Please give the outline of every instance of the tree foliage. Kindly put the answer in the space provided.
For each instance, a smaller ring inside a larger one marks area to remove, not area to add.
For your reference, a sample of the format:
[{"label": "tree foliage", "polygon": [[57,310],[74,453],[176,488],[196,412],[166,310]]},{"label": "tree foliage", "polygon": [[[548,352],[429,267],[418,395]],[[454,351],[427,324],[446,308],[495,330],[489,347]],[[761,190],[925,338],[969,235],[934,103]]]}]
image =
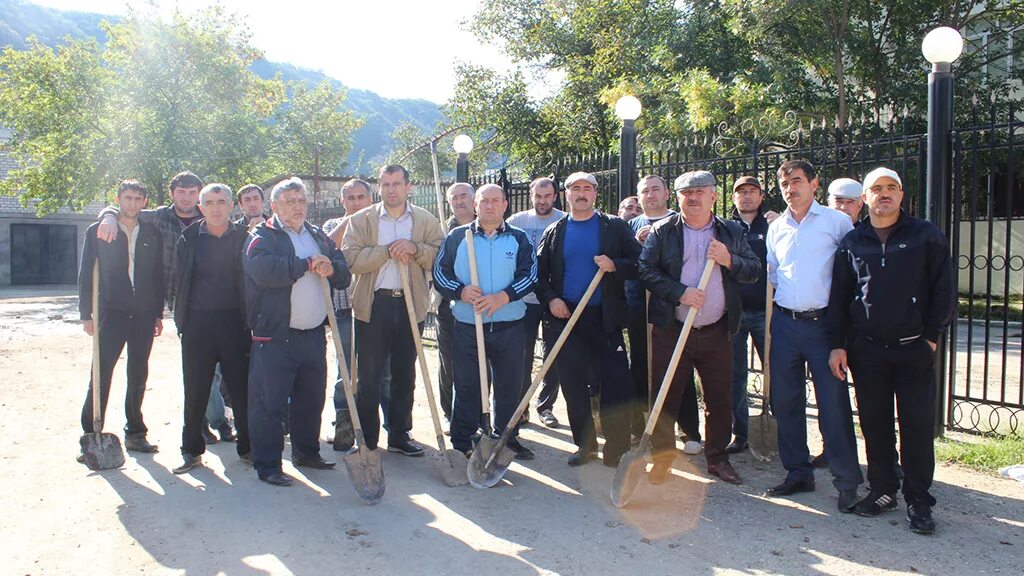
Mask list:
[{"label": "tree foliage", "polygon": [[119,180],[133,177],[150,185],[157,202],[164,202],[166,178],[181,170],[191,170],[207,180],[217,180],[236,185],[266,179],[278,172],[296,172],[311,167],[310,142],[318,143],[334,172],[341,164],[358,123],[350,113],[339,110],[346,94],[327,85],[310,89],[292,85],[290,102],[280,79],[262,79],[248,69],[261,55],[252,45],[244,24],[215,7],[192,14],[176,12],[165,18],[152,13],[133,12],[116,23],[103,23],[108,42],[102,46],[92,39],[69,39],[53,49],[31,39],[27,50],[6,49],[0,57],[0,123],[15,131],[7,149],[22,166],[0,184],[0,194],[21,195],[22,202],[43,215],[65,207],[77,209],[111,191]]}]

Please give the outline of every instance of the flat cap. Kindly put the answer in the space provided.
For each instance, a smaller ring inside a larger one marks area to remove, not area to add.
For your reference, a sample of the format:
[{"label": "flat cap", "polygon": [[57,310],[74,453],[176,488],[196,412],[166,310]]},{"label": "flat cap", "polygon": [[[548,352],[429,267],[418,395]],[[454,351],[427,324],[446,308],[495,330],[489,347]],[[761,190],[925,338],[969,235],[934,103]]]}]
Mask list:
[{"label": "flat cap", "polygon": [[883,167],[879,167],[870,172],[864,177],[863,190],[868,191],[876,182],[879,178],[886,177],[893,179],[902,189],[902,182],[898,173],[890,169]]},{"label": "flat cap", "polygon": [[675,179],[673,189],[677,191],[690,188],[707,187],[712,187],[716,186],[715,176],[711,172],[703,170],[698,170],[684,173]]},{"label": "flat cap", "polygon": [[852,199],[859,199],[863,190],[861,184],[854,179],[846,178],[838,178],[830,183],[828,187],[828,194],[833,197],[837,198]]},{"label": "flat cap", "polygon": [[734,184],[733,189],[734,193],[741,185],[752,185],[756,187],[760,190],[763,188],[757,178],[753,176],[745,175],[737,179]]},{"label": "flat cap", "polygon": [[593,185],[596,190],[598,184],[597,180],[592,174],[585,172],[574,172],[567,177],[564,184],[566,190],[578,181],[586,181]]}]

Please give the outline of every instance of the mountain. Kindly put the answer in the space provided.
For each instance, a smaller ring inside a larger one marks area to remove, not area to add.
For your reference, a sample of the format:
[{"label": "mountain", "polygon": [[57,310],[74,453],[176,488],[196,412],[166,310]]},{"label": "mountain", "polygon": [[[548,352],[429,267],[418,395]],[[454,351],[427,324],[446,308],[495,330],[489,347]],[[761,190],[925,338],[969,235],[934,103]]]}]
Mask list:
[{"label": "mountain", "polygon": [[[347,171],[351,173],[365,173],[391,151],[391,133],[397,125],[407,120],[428,133],[434,133],[438,123],[444,121],[445,117],[436,103],[420,99],[387,99],[367,90],[349,88],[346,106],[366,122],[354,135],[353,148],[347,162]],[[19,49],[25,48],[27,38],[33,35],[49,46],[57,45],[65,37],[80,38],[93,37],[104,43],[106,36],[99,24],[105,20],[117,20],[116,16],[53,9],[18,0],[0,0],[0,49],[9,46]],[[303,68],[290,64],[258,60],[249,68],[260,77],[271,78],[279,73],[284,81],[304,81],[312,86],[326,80],[338,87],[343,87],[343,83],[320,72]]]}]

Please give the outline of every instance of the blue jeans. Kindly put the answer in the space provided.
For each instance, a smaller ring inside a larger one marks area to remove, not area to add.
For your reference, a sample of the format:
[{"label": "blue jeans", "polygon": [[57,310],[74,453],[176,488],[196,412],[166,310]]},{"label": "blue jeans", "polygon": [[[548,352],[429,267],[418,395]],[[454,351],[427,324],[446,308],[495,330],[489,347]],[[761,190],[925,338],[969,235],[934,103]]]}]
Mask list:
[{"label": "blue jeans", "polygon": [[[351,363],[352,327],[352,320],[351,309],[342,311],[336,311],[336,315],[343,352],[347,362]],[[390,401],[390,367],[386,361],[381,380],[380,401],[384,416],[383,421],[383,426],[386,431],[389,427],[388,408]],[[337,367],[338,377],[335,384],[333,401],[335,410],[348,410],[349,408],[346,400],[343,383],[341,376],[340,363]],[[349,365],[350,374],[354,366]]]},{"label": "blue jeans", "polygon": [[748,379],[748,352],[747,348],[748,334],[752,339],[759,358],[764,361],[765,321],[766,317],[764,311],[751,311],[743,310],[741,317],[739,332],[733,338],[732,406],[733,422],[733,435],[738,439],[748,439],[749,416],[747,387]]},{"label": "blue jeans", "polygon": [[809,368],[812,376],[819,413],[818,423],[835,486],[839,490],[855,488],[864,481],[859,464],[847,384],[833,376],[828,364],[830,351],[827,339],[824,320],[796,320],[776,310],[771,325],[772,345],[770,353],[771,381],[771,406],[777,421],[780,457],[790,479],[799,480],[813,478],[814,470],[807,445],[805,364]]},{"label": "blue jeans", "polygon": [[211,385],[211,390],[205,413],[205,417],[209,426],[216,430],[227,423],[225,412],[225,404],[221,390],[222,376],[220,363],[217,363],[213,379]]}]

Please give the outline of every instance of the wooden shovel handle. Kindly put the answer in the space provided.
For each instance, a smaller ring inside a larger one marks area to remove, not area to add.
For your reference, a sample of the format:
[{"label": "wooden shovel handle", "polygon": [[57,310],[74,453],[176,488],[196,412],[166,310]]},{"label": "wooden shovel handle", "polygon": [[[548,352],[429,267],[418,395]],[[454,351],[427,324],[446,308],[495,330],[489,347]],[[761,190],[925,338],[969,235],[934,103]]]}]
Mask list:
[{"label": "wooden shovel handle", "polygon": [[92,371],[92,397],[93,433],[100,434],[102,430],[103,417],[101,404],[100,359],[100,326],[99,303],[99,260],[98,255],[93,266],[92,289],[93,354]]},{"label": "wooden shovel handle", "polygon": [[[478,365],[480,384],[481,414],[489,414],[489,396],[488,375],[482,319],[481,313],[477,313],[474,306],[474,318],[476,337]],[[471,282],[473,286],[479,287],[478,271],[476,259],[475,245],[473,236],[474,234],[471,228],[467,228],[465,232],[465,240],[467,248],[470,271]]]},{"label": "wooden shovel handle", "polygon": [[423,380],[439,449],[443,454],[446,450],[442,428],[435,400],[432,383],[426,357],[424,353],[410,288],[409,273],[409,265],[399,264],[399,268],[409,325],[416,349],[420,370]]},{"label": "wooden shovel handle", "polygon": [[[652,408],[645,427],[644,435],[648,437],[653,434],[654,428],[667,397],[668,391],[684,350],[688,336],[693,326],[698,309],[690,306],[686,316],[683,327],[674,349],[667,369],[663,378],[659,392]],[[705,290],[715,265],[715,261],[708,259],[705,265],[697,287],[700,290]]]},{"label": "wooden shovel handle", "polygon": [[763,378],[762,393],[762,412],[767,414],[770,404],[770,359],[771,337],[771,324],[773,309],[774,288],[769,280],[766,284],[765,336],[764,355],[762,359],[762,374]]},{"label": "wooden shovel handle", "polygon": [[355,436],[361,446],[365,442],[357,407],[355,402],[353,384],[350,378],[350,374],[340,336],[340,332],[333,309],[333,303],[331,299],[331,289],[326,278],[320,276],[320,281],[325,308],[332,333],[334,346],[347,403],[352,420]]}]

